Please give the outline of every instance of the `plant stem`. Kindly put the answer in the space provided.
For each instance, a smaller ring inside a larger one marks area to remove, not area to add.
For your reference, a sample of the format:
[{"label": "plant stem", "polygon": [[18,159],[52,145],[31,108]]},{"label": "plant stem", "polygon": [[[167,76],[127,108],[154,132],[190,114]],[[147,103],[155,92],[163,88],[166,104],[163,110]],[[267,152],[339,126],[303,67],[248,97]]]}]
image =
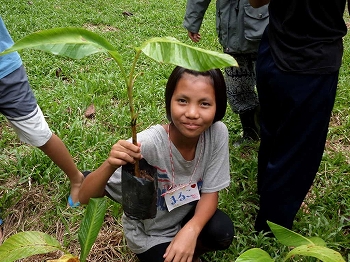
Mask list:
[{"label": "plant stem", "polygon": [[[132,140],[133,144],[137,146],[137,131],[136,129],[137,117],[135,113],[133,99],[133,89],[134,81],[133,76],[136,65],[136,63],[140,55],[141,51],[137,51],[135,55],[135,56],[131,69],[128,82],[127,83],[127,91],[129,100],[129,104],[131,117]],[[140,177],[139,162],[140,161],[136,160],[135,165],[135,175],[136,177]]]},{"label": "plant stem", "polygon": [[[136,126],[136,118],[133,118],[131,122],[132,134],[132,140],[135,145],[137,145],[137,138],[136,133],[137,135]],[[135,165],[134,171],[135,173],[136,178],[137,177],[141,177],[140,172],[139,165],[139,161],[137,158],[134,165]]]}]

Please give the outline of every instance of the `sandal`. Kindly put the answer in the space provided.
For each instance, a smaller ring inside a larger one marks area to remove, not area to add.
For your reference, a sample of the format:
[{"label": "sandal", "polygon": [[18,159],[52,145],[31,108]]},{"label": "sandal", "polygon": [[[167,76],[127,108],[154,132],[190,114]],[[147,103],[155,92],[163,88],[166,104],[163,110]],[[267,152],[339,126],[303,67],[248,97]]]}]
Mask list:
[{"label": "sandal", "polygon": [[70,207],[74,208],[80,206],[80,202],[76,202],[74,203],[70,194],[68,198],[68,203]]}]

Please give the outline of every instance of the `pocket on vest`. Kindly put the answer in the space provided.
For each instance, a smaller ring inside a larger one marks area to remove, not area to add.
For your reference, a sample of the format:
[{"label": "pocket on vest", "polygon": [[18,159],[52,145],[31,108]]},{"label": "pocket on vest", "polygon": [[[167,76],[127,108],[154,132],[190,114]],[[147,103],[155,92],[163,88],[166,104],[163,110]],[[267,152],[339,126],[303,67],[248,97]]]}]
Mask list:
[{"label": "pocket on vest", "polygon": [[262,35],[265,29],[269,22],[268,4],[258,8],[253,8],[253,7],[249,5],[245,5],[244,8],[244,35],[247,40],[254,41],[260,41],[262,37]]}]

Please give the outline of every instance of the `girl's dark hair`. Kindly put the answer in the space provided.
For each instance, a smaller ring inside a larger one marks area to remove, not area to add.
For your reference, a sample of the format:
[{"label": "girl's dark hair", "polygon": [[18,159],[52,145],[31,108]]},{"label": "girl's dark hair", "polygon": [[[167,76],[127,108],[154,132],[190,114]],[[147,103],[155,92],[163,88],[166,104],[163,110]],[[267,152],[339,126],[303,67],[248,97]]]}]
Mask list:
[{"label": "girl's dark hair", "polygon": [[172,72],[167,82],[165,92],[165,99],[167,119],[171,122],[171,112],[170,107],[171,99],[175,90],[177,84],[179,80],[180,80],[184,73],[187,73],[196,76],[200,75],[203,76],[208,76],[212,79],[215,92],[216,107],[216,111],[215,116],[213,122],[219,121],[224,117],[226,110],[227,106],[227,102],[226,87],[223,75],[220,69],[212,69],[204,72],[200,72],[183,68],[184,67],[177,66]]}]

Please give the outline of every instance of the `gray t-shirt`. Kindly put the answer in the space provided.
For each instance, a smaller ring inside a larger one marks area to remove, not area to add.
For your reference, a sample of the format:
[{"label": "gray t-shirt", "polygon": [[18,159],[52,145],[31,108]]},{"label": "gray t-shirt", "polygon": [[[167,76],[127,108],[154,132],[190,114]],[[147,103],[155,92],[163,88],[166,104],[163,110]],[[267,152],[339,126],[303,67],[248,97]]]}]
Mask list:
[{"label": "gray t-shirt", "polygon": [[[166,242],[170,242],[180,229],[181,222],[194,206],[195,202],[190,203],[176,208],[170,212],[167,209],[164,198],[162,195],[171,186],[172,178],[168,136],[166,130],[160,125],[155,125],[141,132],[137,136],[138,140],[141,144],[141,152],[146,161],[151,165],[157,168],[158,175],[157,214],[154,219],[138,220],[131,220],[123,214],[123,224],[124,232],[129,248],[136,254],[142,253],[154,246]],[[202,155],[191,182],[197,182],[199,190],[203,193],[209,193],[216,192],[228,186],[230,182],[229,163],[228,136],[228,130],[224,123],[218,121],[202,134],[203,138],[203,145],[200,138],[198,142],[194,159],[190,161],[185,160],[175,146],[171,143],[174,166],[175,178],[175,183],[177,186],[189,183],[191,176],[202,151]],[[109,180],[106,186],[106,190],[114,200],[121,203],[121,168],[118,168]]]}]

